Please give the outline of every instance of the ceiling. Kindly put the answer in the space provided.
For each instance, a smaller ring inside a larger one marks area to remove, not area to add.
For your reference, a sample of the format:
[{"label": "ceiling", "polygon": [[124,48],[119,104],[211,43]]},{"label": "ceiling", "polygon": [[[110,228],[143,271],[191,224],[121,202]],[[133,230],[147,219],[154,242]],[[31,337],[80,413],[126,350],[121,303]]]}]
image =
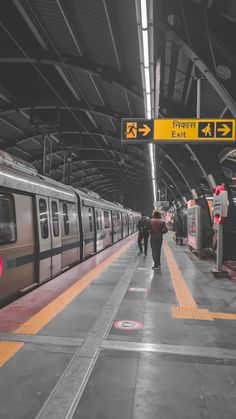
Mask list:
[{"label": "ceiling", "polygon": [[[37,170],[61,182],[69,183],[81,189],[93,190],[104,198],[120,202],[135,209],[149,209],[152,205],[152,188],[150,162],[147,146],[122,144],[120,140],[120,118],[125,117],[145,117],[136,10],[138,0],[2,0],[0,4],[0,148],[34,165]],[[159,96],[159,117],[196,117],[196,79],[201,76],[201,117],[236,117],[235,95],[236,49],[235,42],[236,6],[234,1],[195,0],[148,0],[149,23],[153,29],[153,45],[154,55],[153,72],[155,76],[156,62],[160,62],[161,76],[160,91],[154,93]],[[225,159],[224,146],[186,146],[178,144],[178,146],[156,146],[158,184],[162,194],[172,202],[183,204],[183,197],[190,199],[194,191],[198,196],[212,192],[212,177],[217,183],[233,168],[229,153]]]}]

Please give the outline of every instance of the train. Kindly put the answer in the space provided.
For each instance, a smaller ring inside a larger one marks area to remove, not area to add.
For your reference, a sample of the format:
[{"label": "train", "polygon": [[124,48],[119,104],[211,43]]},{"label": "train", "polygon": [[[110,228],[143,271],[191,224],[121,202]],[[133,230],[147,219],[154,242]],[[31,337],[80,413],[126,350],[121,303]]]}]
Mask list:
[{"label": "train", "polygon": [[140,213],[125,208],[121,205],[103,199],[96,193],[89,191],[81,191],[71,186],[62,184],[42,175],[32,166],[12,156],[4,151],[0,151],[0,306],[4,305],[10,301],[57,276],[72,267],[132,234],[137,230],[137,223]]}]

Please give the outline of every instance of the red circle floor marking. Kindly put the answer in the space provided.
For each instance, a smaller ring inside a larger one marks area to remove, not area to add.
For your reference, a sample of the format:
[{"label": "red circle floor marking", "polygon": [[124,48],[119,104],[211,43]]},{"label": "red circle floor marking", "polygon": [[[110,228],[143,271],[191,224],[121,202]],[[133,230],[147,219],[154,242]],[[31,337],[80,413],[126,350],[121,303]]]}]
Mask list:
[{"label": "red circle floor marking", "polygon": [[136,287],[132,287],[128,289],[128,291],[139,292],[144,292],[148,290],[146,288]]},{"label": "red circle floor marking", "polygon": [[143,323],[138,321],[128,320],[120,320],[115,322],[114,323],[114,327],[121,330],[138,330],[143,328]]}]

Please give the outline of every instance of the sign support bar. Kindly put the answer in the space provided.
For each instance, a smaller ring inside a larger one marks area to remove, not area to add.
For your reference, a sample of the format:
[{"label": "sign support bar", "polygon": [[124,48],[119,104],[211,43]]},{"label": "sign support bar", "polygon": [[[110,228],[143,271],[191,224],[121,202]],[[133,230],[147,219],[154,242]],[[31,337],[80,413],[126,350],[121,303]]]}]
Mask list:
[{"label": "sign support bar", "polygon": [[223,251],[223,224],[221,223],[218,224],[217,237],[217,257],[216,270],[219,272],[223,271],[222,270]]}]

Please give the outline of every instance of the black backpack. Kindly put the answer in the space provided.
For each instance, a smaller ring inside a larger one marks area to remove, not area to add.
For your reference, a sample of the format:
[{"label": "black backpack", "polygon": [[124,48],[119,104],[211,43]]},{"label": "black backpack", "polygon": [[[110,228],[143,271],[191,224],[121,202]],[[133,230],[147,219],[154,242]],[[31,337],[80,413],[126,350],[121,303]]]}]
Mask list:
[{"label": "black backpack", "polygon": [[143,232],[148,232],[149,230],[150,225],[150,221],[147,219],[143,219],[145,220],[140,220],[139,227],[140,232],[145,233]]}]

